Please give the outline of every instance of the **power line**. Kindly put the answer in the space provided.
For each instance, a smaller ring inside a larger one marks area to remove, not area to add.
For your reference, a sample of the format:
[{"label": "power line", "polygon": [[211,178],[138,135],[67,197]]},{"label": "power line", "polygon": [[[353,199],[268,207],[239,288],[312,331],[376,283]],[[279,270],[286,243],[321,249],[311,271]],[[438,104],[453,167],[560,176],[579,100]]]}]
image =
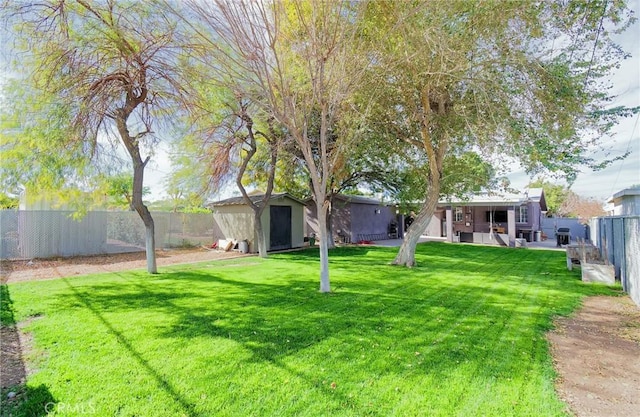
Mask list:
[{"label": "power line", "polygon": [[[628,142],[627,147],[625,154],[628,154],[630,150],[633,137],[640,118],[640,113],[637,113],[633,128]],[[615,180],[612,185],[610,193],[612,196],[615,188],[621,172],[624,165],[625,160],[622,160],[622,161]]]}]

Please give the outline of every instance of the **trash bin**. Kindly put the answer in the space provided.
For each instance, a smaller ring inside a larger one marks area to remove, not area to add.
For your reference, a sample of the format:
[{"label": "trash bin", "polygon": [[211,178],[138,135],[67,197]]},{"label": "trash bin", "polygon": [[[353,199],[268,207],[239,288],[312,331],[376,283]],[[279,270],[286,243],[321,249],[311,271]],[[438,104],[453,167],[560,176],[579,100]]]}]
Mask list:
[{"label": "trash bin", "polygon": [[570,242],[570,229],[568,228],[559,228],[556,233],[557,243],[558,248],[562,245],[568,245]]},{"label": "trash bin", "polygon": [[534,241],[536,242],[540,242],[541,240],[541,231],[535,231],[534,236]]},{"label": "trash bin", "polygon": [[248,253],[249,248],[248,246],[248,242],[247,240],[243,240],[239,242],[238,243],[238,249],[240,253]]}]

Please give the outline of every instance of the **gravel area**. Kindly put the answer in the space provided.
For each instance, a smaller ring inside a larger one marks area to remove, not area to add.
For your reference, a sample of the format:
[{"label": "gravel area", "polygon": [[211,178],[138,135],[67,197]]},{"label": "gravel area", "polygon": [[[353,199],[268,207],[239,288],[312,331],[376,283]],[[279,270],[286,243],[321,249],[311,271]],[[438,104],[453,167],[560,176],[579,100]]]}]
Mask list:
[{"label": "gravel area", "polygon": [[[116,272],[134,269],[146,269],[146,259],[145,252],[132,252],[128,253],[64,258],[40,259],[13,261],[0,261],[0,279],[2,283],[7,283],[23,281],[50,279],[105,272]],[[184,250],[156,250],[156,262],[158,267],[184,263],[191,263],[245,256],[253,256],[232,251],[228,252],[199,248]]]}]

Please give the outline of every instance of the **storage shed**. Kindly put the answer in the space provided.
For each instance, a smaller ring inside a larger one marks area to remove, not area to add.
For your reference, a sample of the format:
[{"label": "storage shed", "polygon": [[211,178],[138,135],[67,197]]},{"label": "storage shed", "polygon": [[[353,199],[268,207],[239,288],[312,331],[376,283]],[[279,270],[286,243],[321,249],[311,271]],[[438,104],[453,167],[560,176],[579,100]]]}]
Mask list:
[{"label": "storage shed", "polygon": [[[267,250],[271,251],[302,247],[304,242],[304,202],[286,193],[278,193],[271,196],[261,218],[267,244]],[[214,230],[214,236],[218,239],[241,241],[246,240],[248,244],[248,250],[253,253],[258,251],[257,240],[254,230],[254,213],[250,206],[244,202],[244,198],[240,196],[214,202],[209,205],[213,212]],[[264,194],[250,195],[251,201],[258,202],[263,199]]]}]

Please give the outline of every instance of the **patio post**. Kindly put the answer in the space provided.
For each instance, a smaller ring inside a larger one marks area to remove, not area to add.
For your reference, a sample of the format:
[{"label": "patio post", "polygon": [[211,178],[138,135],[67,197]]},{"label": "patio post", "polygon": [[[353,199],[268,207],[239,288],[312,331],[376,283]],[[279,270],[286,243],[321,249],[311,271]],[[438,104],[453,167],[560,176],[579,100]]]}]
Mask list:
[{"label": "patio post", "polygon": [[515,208],[516,207],[512,206],[508,208],[507,214],[508,230],[509,243],[509,247],[515,247],[516,232],[515,213]]},{"label": "patio post", "polygon": [[447,206],[445,214],[446,218],[446,241],[449,242],[453,242],[453,227],[452,206]]}]

